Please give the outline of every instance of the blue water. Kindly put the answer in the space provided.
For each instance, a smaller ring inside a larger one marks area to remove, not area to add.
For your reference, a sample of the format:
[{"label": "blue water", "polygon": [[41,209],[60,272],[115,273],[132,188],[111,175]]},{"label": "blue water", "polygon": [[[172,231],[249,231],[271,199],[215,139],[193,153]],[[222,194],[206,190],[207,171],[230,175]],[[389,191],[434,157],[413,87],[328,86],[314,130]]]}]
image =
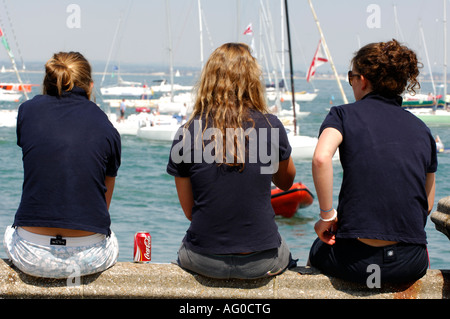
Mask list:
[{"label": "blue water", "polygon": [[[189,224],[179,205],[173,179],[165,172],[170,147],[169,143],[157,143],[131,136],[122,136],[122,165],[119,171],[110,210],[112,218],[112,228],[118,237],[120,248],[119,261],[132,261],[133,245],[133,236],[136,231],[150,231],[152,238],[152,262],[167,263],[176,259],[177,250]],[[0,127],[0,229],[12,223],[14,214],[20,200],[23,173],[20,148],[16,144],[15,128]],[[319,212],[317,200],[311,206],[299,210],[295,216],[289,219],[278,217],[276,219],[281,235],[286,239],[294,258],[298,258],[300,266],[306,262],[310,246],[316,237],[313,227]],[[320,125],[330,106],[330,100],[334,100],[334,105],[341,104],[342,100],[334,80],[317,80],[314,84],[319,91],[318,97],[312,102],[301,103],[302,111],[312,112],[309,116],[299,121],[301,135],[316,136]],[[428,237],[431,268],[437,269],[450,268],[450,242],[445,235],[435,230],[434,223],[428,220],[426,229]],[[437,186],[435,208],[439,199],[450,195],[450,154],[440,154],[437,176]],[[311,162],[295,160],[297,172],[296,180],[301,181],[315,194],[311,171]],[[430,127],[434,135],[439,135],[444,143],[450,144],[450,127],[442,126]],[[335,207],[343,172],[338,161],[334,164],[335,178],[334,187]],[[146,75],[123,76],[126,81],[145,81],[149,84],[158,77]],[[193,75],[174,79],[181,84],[193,84],[196,80]],[[311,86],[301,79],[296,79],[297,90],[312,90]],[[354,101],[351,89],[346,82],[342,82],[349,101]],[[41,83],[43,74],[30,74],[31,83]],[[97,102],[104,108],[99,90],[96,92]],[[18,104],[4,104],[0,108],[16,108]],[[431,83],[423,83],[424,92],[431,87]],[[0,248],[0,258],[6,258],[4,251]],[[101,75],[96,75],[96,83],[100,83]],[[38,93],[40,88],[34,88],[32,95]]]}]

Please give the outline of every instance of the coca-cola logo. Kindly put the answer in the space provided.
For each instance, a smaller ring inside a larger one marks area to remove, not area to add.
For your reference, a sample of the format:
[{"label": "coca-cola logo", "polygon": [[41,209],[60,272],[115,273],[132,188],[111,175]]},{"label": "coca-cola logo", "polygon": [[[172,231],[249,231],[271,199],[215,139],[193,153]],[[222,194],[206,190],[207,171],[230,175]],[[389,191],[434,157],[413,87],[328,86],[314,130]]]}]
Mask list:
[{"label": "coca-cola logo", "polygon": [[145,247],[145,251],[144,255],[146,259],[150,260],[151,258],[151,241],[150,237],[146,237],[144,240]]}]

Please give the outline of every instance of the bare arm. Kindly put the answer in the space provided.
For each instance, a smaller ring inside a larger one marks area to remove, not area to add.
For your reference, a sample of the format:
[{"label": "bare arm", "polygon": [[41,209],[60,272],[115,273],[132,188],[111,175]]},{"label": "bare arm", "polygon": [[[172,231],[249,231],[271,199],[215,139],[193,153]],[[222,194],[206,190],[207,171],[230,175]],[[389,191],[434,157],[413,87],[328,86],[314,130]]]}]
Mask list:
[{"label": "bare arm", "polygon": [[184,213],[188,220],[192,220],[192,209],[194,205],[194,201],[191,182],[189,177],[175,177],[175,183],[179,200]]},{"label": "bare arm", "polygon": [[[332,217],[335,212],[331,210],[333,207],[333,168],[332,159],[343,139],[342,134],[337,130],[333,128],[326,128],[322,133],[316,147],[312,162],[312,170],[314,183],[319,203],[320,209],[326,212],[320,212],[322,218],[327,219]],[[326,243],[331,245],[335,243],[335,236],[330,231],[335,228],[337,220],[326,222],[320,220],[316,223],[315,228],[316,232],[321,240]]]},{"label": "bare arm", "polygon": [[292,186],[296,173],[296,169],[292,159],[290,156],[289,159],[280,162],[279,165],[277,172],[273,174],[272,180],[275,185],[281,189],[286,191],[287,190]]},{"label": "bare arm", "polygon": [[106,176],[105,181],[105,185],[107,189],[105,193],[107,208],[109,210],[110,205],[114,189],[115,183],[115,177]]},{"label": "bare arm", "polygon": [[435,194],[435,173],[428,173],[426,179],[426,184],[425,186],[427,195],[428,203],[428,215],[431,212],[434,204]]}]

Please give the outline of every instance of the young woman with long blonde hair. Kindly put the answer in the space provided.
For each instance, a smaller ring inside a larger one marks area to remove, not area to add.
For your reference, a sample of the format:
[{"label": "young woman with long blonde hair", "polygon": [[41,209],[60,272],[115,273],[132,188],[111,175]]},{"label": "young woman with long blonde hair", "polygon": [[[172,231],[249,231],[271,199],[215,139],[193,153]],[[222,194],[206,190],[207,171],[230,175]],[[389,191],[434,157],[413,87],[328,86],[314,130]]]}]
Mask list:
[{"label": "young woman with long blonde hair", "polygon": [[258,278],[279,274],[294,263],[287,245],[279,234],[270,200],[272,182],[283,189],[289,189],[297,172],[290,156],[291,150],[284,127],[275,115],[269,114],[265,100],[261,70],[247,45],[239,43],[227,43],[216,49],[211,55],[204,68],[197,86],[197,95],[191,116],[174,140],[167,169],[168,173],[174,176],[179,200],[185,215],[191,222],[178,253],[178,264],[185,269],[213,278]]}]

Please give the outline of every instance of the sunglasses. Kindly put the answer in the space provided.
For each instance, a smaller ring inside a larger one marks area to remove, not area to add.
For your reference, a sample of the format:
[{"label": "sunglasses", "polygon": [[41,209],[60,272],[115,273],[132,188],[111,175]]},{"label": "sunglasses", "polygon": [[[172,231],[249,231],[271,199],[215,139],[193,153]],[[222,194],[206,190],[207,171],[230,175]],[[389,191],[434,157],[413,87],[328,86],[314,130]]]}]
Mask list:
[{"label": "sunglasses", "polygon": [[353,77],[357,76],[361,76],[361,74],[353,74],[353,72],[352,71],[348,71],[348,81],[350,86],[352,86],[352,81]]}]

